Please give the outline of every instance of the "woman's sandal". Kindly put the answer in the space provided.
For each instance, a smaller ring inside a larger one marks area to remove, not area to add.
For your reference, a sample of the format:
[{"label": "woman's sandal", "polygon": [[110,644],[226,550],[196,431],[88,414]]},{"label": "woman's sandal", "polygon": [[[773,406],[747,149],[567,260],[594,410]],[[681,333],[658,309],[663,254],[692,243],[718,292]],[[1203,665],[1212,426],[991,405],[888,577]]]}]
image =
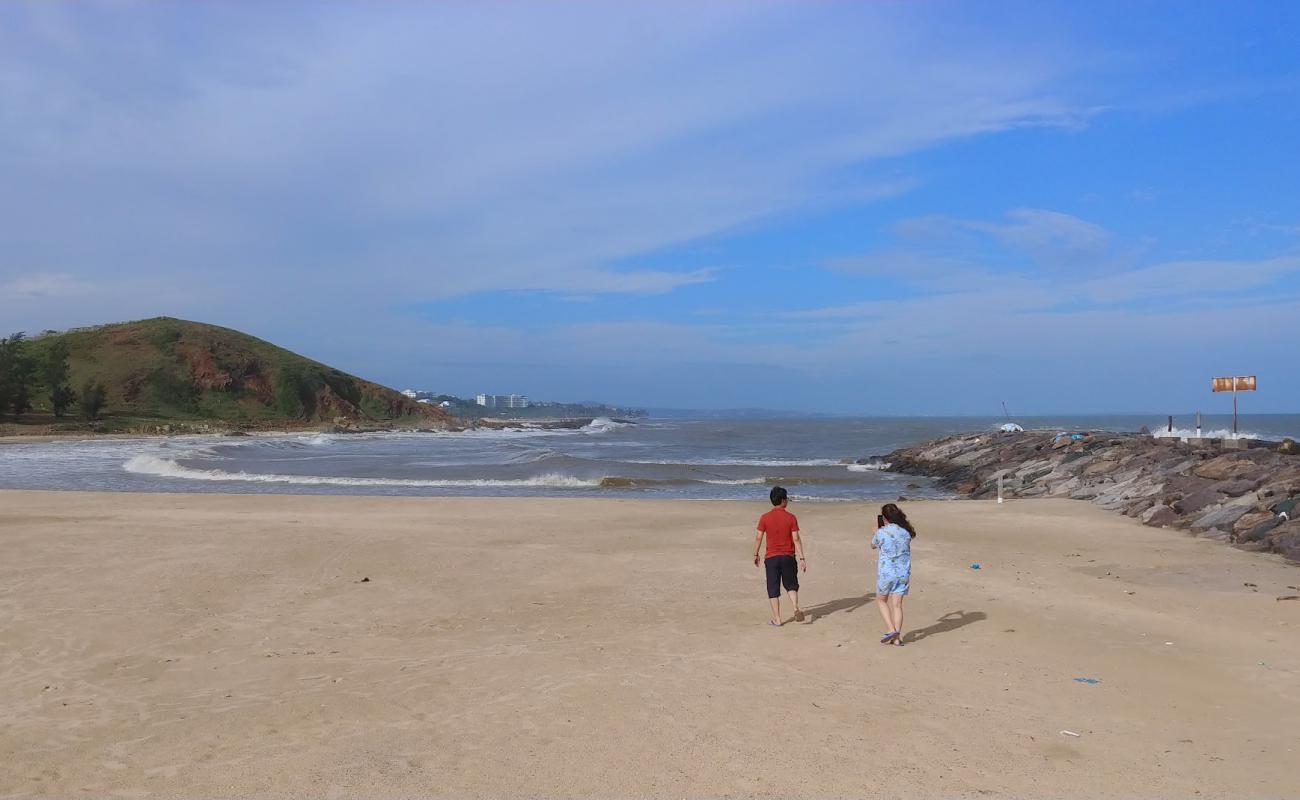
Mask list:
[{"label": "woman's sandal", "polygon": [[900,633],[895,632],[892,644],[900,647],[905,646]]},{"label": "woman's sandal", "polygon": [[897,632],[890,631],[886,633],[881,637],[880,642],[881,644],[886,645],[891,644],[894,638],[898,635]]}]

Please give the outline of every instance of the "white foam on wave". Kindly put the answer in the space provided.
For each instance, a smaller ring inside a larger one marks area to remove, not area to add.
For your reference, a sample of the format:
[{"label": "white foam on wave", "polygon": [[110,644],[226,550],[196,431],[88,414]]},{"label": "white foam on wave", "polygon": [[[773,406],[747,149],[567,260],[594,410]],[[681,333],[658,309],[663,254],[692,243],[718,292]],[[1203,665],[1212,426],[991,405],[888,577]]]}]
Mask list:
[{"label": "white foam on wave", "polygon": [[650,465],[713,466],[762,467],[818,467],[841,466],[843,462],[839,460],[829,459],[678,459],[649,460],[620,459],[627,463]]},{"label": "white foam on wave", "polygon": [[[1199,433],[1200,438],[1209,439],[1260,439],[1260,435],[1250,432],[1239,432],[1235,434],[1231,431],[1226,429],[1204,429]],[[1161,428],[1153,431],[1151,435],[1155,438],[1185,438],[1192,439],[1199,438],[1196,429],[1175,428],[1171,431],[1167,428]]]},{"label": "white foam on wave", "polygon": [[296,475],[232,472],[216,469],[197,469],[184,466],[171,459],[146,454],[133,457],[123,464],[123,469],[132,473],[191,480],[333,486],[376,486],[438,488],[476,487],[503,488],[543,487],[548,488],[600,488],[601,478],[587,479],[558,474],[549,474],[523,479],[409,479]]},{"label": "white foam on wave", "polygon": [[579,429],[586,433],[604,433],[628,426],[628,423],[619,422],[607,417],[599,417],[592,420],[591,422]]},{"label": "white foam on wave", "polygon": [[846,466],[847,470],[853,472],[868,472],[881,471],[889,469],[891,465],[889,462],[873,462],[864,464],[850,464]]}]

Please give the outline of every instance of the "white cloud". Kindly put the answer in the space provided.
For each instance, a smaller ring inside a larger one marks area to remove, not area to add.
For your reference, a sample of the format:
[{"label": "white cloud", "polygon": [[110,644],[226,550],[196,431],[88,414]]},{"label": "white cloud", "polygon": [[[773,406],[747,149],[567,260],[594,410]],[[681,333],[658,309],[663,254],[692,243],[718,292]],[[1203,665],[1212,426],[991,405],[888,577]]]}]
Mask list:
[{"label": "white cloud", "polygon": [[321,307],[382,306],[396,284],[410,303],[502,288],[582,294],[661,292],[711,279],[711,272],[626,267],[629,259],[795,210],[894,194],[913,185],[908,175],[876,178],[863,166],[950,140],[1026,125],[1072,125],[1092,111],[1058,93],[1068,54],[1049,41],[985,45],[978,34],[901,6],[471,5],[310,6],[306,12],[263,6],[40,6],[6,7],[0,52],[0,206],[12,233],[0,241],[0,276],[29,265],[85,278],[168,273],[238,289],[248,285],[296,291]]}]

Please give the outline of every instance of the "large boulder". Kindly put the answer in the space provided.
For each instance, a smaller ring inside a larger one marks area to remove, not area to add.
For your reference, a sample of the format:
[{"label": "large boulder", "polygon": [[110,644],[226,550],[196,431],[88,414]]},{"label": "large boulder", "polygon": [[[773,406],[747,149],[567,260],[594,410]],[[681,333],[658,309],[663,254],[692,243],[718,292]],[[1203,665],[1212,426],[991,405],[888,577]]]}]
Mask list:
[{"label": "large boulder", "polygon": [[1192,514],[1211,506],[1216,506],[1225,500],[1226,496],[1210,488],[1206,488],[1191,493],[1179,499],[1173,503],[1174,508],[1181,514],[1186,515]]},{"label": "large boulder", "polygon": [[1213,484],[1211,489],[1222,493],[1230,497],[1237,497],[1245,494],[1253,490],[1256,486],[1256,481],[1248,479],[1229,479]]},{"label": "large boulder", "polygon": [[1080,486],[1072,491],[1069,495],[1071,499],[1090,500],[1095,498],[1104,491],[1104,487],[1096,484],[1086,484]]},{"label": "large boulder", "polygon": [[1250,530],[1261,523],[1275,519],[1275,515],[1269,511],[1260,509],[1256,509],[1250,511],[1239,518],[1233,527],[1234,531],[1238,533],[1242,533]]},{"label": "large boulder", "polygon": [[1250,507],[1239,505],[1226,505],[1201,516],[1194,521],[1190,527],[1194,530],[1206,530],[1212,528],[1220,528],[1230,531],[1238,520],[1250,511]]},{"label": "large boulder", "polygon": [[1174,523],[1180,517],[1174,509],[1167,505],[1161,505],[1157,505],[1141,513],[1139,517],[1140,521],[1147,525],[1155,527],[1164,527]]},{"label": "large boulder", "polygon": [[1126,516],[1133,517],[1137,517],[1141,514],[1155,505],[1155,500],[1149,497],[1130,502],[1124,507],[1123,512]]},{"label": "large boulder", "polygon": [[1096,460],[1083,469],[1081,473],[1084,477],[1090,477],[1104,475],[1111,473],[1118,469],[1119,465],[1116,461],[1110,460]]},{"label": "large boulder", "polygon": [[1193,469],[1193,473],[1200,477],[1220,481],[1237,478],[1244,472],[1250,469],[1255,465],[1242,459],[1236,454],[1224,454],[1211,459]]},{"label": "large boulder", "polygon": [[1243,523],[1247,517],[1240,519],[1234,528],[1236,532],[1236,541],[1240,543],[1251,543],[1264,541],[1269,533],[1285,522],[1283,518],[1269,514],[1267,518],[1256,521],[1248,529]]},{"label": "large boulder", "polygon": [[1269,549],[1290,559],[1300,561],[1300,522],[1289,522],[1272,532],[1267,539]]}]

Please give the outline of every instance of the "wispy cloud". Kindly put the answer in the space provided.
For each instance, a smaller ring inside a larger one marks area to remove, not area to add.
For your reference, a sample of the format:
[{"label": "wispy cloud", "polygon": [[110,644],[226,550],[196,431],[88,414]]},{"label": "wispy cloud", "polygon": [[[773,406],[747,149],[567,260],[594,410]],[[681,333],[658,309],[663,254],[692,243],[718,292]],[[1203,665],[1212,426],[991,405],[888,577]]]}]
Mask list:
[{"label": "wispy cloud", "polygon": [[[1057,93],[1053,82],[1069,73],[1061,53],[1043,45],[999,49],[946,38],[947,26],[901,7],[674,6],[398,5],[381,9],[325,5],[302,15],[277,6],[58,7],[37,4],[6,7],[0,52],[0,187],[0,209],[16,231],[0,243],[0,270],[55,263],[79,276],[116,272],[224,275],[229,283],[281,281],[328,303],[382,302],[381,283],[398,283],[409,300],[512,288],[588,294],[658,292],[711,279],[709,272],[620,268],[628,259],[803,208],[889,195],[911,185],[907,178],[840,171],[952,140],[1025,125],[1070,125],[1090,112]],[[305,288],[304,277],[332,276]]]},{"label": "wispy cloud", "polygon": [[[0,317],[10,329],[56,327],[168,313],[237,326],[353,370],[406,383],[412,372],[448,388],[470,388],[509,372],[530,393],[590,387],[590,396],[630,400],[683,387],[702,405],[745,396],[776,368],[806,379],[805,407],[834,395],[849,405],[880,365],[941,387],[1013,353],[1047,370],[1093,351],[1134,364],[1133,342],[1188,340],[1214,347],[1203,317],[1209,308],[1249,309],[1251,319],[1287,324],[1278,304],[1298,294],[1293,203],[1252,185],[1205,200],[1173,184],[1152,154],[1206,151],[1190,118],[1156,130],[1151,115],[1184,113],[1198,103],[1280,102],[1285,69],[1215,69],[1197,43],[1175,37],[1154,56],[1141,29],[1105,21],[1084,32],[1056,7],[1028,4],[969,12],[920,4],[765,3],[461,4],[17,3],[0,5]],[[1242,146],[1232,157],[1288,186],[1286,161]],[[1214,243],[1187,233],[1224,217],[1258,221]],[[1185,95],[1198,86],[1273,86],[1272,94]],[[1275,141],[1291,141],[1275,112],[1262,121]],[[1268,353],[1272,341],[1243,329],[1236,338]],[[1117,219],[1116,205],[1144,221],[1182,220],[1162,227]],[[1184,98],[1162,113],[1149,99]]]},{"label": "wispy cloud", "polygon": [[1004,221],[998,222],[937,216],[914,218],[899,222],[894,229],[901,236],[914,241],[943,240],[958,234],[978,234],[990,237],[1000,244],[1026,254],[1040,265],[1056,267],[1095,266],[1106,257],[1112,241],[1112,234],[1103,227],[1066,213],[1034,208],[1016,208],[1006,212]]}]

